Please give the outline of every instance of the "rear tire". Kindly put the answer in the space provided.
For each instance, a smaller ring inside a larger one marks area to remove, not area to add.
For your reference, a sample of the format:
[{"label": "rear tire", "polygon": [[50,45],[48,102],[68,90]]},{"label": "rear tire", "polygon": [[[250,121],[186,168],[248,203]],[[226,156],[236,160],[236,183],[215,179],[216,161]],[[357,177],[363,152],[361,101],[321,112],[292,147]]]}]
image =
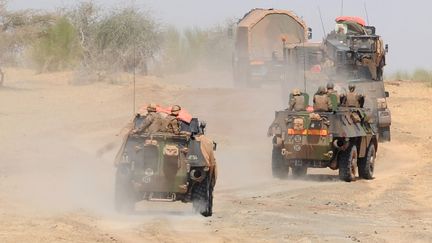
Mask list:
[{"label": "rear tire", "polygon": [[358,154],[356,145],[351,145],[345,151],[341,151],[339,154],[338,163],[339,161],[339,178],[344,181],[349,182],[355,180],[358,158]]},{"label": "rear tire", "polygon": [[134,212],[136,199],[135,194],[133,190],[132,179],[132,175],[129,166],[125,165],[120,165],[117,169],[115,183],[115,208],[117,212],[124,213],[130,213]]},{"label": "rear tire", "polygon": [[375,144],[371,143],[368,148],[366,152],[366,157],[362,158],[358,160],[358,170],[360,178],[366,179],[371,180],[369,179],[373,179],[374,170],[376,155],[376,151]]},{"label": "rear tire", "polygon": [[272,154],[272,174],[274,178],[282,179],[286,179],[288,177],[289,171],[289,166],[286,164],[284,159],[281,153],[281,150],[282,149],[273,147]]},{"label": "rear tire", "polygon": [[205,179],[202,182],[195,184],[192,190],[192,201],[194,210],[199,213],[204,217],[208,217],[212,216],[213,199],[213,195],[214,183],[212,183],[212,178],[210,178],[210,174],[207,174]]},{"label": "rear tire", "polygon": [[304,177],[307,173],[307,171],[308,167],[306,166],[296,166],[292,167],[292,173],[294,178],[299,178]]}]

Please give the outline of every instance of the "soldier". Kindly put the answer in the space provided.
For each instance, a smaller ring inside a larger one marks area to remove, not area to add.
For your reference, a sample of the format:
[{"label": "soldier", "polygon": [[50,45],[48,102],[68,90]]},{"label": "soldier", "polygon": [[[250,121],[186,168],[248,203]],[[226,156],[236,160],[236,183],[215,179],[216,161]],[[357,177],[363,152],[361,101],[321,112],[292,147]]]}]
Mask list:
[{"label": "soldier", "polygon": [[330,95],[334,95],[336,97],[336,101],[338,106],[340,105],[340,97],[338,93],[334,88],[334,84],[332,82],[328,82],[326,87],[327,89],[327,93],[330,97]]},{"label": "soldier", "polygon": [[342,106],[349,107],[354,107],[358,108],[363,107],[364,100],[364,96],[360,94],[355,92],[356,86],[353,84],[349,84],[349,92],[345,95],[343,95],[342,100]]},{"label": "soldier", "polygon": [[289,107],[289,111],[305,111],[306,109],[305,98],[304,96],[298,88],[294,88],[296,89],[293,89],[291,94],[290,95]]},{"label": "soldier", "polygon": [[331,111],[331,107],[332,107],[330,98],[328,96],[325,87],[321,86],[320,86],[317,91],[317,92],[314,96],[313,100],[314,106],[313,104],[314,111]]},{"label": "soldier", "polygon": [[171,109],[171,114],[169,115],[165,118],[167,123],[166,128],[167,132],[177,134],[181,133],[180,132],[180,125],[178,120],[178,116],[181,110],[181,107],[177,105],[173,105]]},{"label": "soldier", "polygon": [[150,103],[147,107],[147,112],[148,112],[144,119],[142,123],[138,128],[133,130],[132,133],[138,133],[145,132],[152,133],[156,132],[160,129],[161,123],[161,116],[157,113],[156,104]]}]

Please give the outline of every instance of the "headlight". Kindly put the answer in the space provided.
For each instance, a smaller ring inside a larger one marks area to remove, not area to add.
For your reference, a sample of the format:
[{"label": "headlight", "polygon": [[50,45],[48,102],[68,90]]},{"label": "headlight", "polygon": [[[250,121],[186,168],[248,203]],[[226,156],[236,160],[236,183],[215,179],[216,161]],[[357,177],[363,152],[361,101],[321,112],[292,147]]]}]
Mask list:
[{"label": "headlight", "polygon": [[386,109],[387,107],[387,103],[385,98],[378,98],[377,101],[377,108],[380,109]]}]

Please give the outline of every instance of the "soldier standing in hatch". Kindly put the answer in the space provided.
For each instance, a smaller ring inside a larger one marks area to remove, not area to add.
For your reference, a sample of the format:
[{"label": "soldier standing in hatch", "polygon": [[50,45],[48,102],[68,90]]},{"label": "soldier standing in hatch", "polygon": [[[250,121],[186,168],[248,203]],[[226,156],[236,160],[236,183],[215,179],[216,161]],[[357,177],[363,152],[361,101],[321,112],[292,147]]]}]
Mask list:
[{"label": "soldier standing in hatch", "polygon": [[165,118],[167,123],[166,128],[167,132],[177,134],[181,133],[180,132],[180,124],[178,118],[178,116],[181,110],[181,107],[177,105],[173,105],[171,109],[171,114],[169,115]]},{"label": "soldier standing in hatch", "polygon": [[359,108],[363,107],[364,100],[364,96],[363,95],[356,92],[355,93],[356,86],[353,84],[349,84],[349,92],[345,95],[342,96],[342,106],[347,107],[354,107]]},{"label": "soldier standing in hatch", "polygon": [[332,82],[328,82],[326,87],[327,89],[327,94],[330,95],[335,95],[337,102],[338,107],[340,103],[340,97],[338,93],[334,88],[334,84]]},{"label": "soldier standing in hatch", "polygon": [[305,98],[303,94],[301,93],[300,89],[296,88],[294,89],[293,89],[291,94],[290,95],[290,99],[288,109],[290,111],[305,111],[306,109]]},{"label": "soldier standing in hatch", "polygon": [[314,95],[313,102],[314,103],[313,105],[314,111],[331,111],[331,107],[332,107],[330,98],[328,96],[325,87],[321,86],[318,89],[317,93]]},{"label": "soldier standing in hatch", "polygon": [[138,133],[145,132],[152,133],[156,132],[160,129],[161,125],[161,116],[157,112],[156,104],[151,103],[147,107],[147,112],[148,112],[144,119],[142,123],[137,129],[133,130],[133,133]]}]

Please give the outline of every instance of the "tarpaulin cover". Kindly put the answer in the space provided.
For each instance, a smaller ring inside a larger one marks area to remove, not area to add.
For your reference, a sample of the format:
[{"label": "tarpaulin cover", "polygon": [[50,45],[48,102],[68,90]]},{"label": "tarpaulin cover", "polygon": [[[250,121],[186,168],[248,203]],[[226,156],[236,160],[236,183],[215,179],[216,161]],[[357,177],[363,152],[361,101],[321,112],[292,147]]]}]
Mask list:
[{"label": "tarpaulin cover", "polygon": [[287,45],[288,44],[304,43],[307,39],[307,27],[303,20],[290,11],[269,9],[254,9],[247,14],[238,24],[237,39],[237,50],[247,51],[250,60],[272,60],[272,54],[276,54],[280,58],[283,56],[283,39]]},{"label": "tarpaulin cover", "polygon": [[365,26],[366,24],[365,20],[363,18],[355,16],[341,16],[336,18],[336,22],[338,22],[349,21],[354,22],[361,25],[361,26]]},{"label": "tarpaulin cover", "polygon": [[[186,109],[182,108],[178,116],[179,119],[185,122],[190,123],[193,117],[192,116]],[[157,107],[156,111],[161,113],[170,114],[171,112],[171,107],[164,107],[157,105]],[[147,105],[145,105],[140,108],[138,113],[141,114],[146,114],[147,112]]]}]

